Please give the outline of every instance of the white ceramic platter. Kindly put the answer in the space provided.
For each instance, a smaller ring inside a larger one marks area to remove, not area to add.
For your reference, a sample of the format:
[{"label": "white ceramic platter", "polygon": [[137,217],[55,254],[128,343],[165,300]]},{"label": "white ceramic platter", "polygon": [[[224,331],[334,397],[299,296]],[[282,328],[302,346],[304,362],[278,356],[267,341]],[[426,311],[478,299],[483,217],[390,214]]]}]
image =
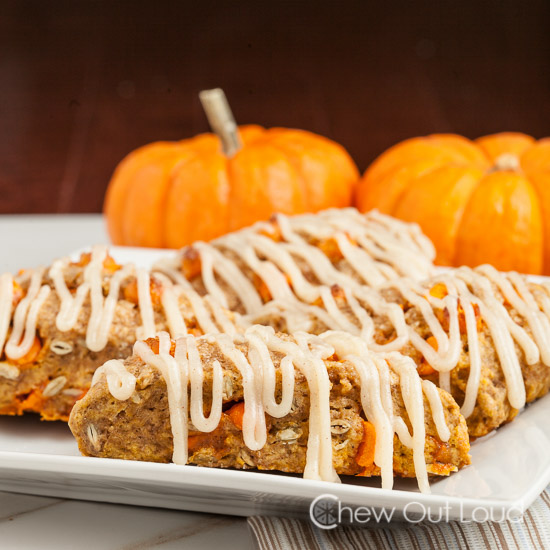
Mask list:
[{"label": "white ceramic platter", "polygon": [[[472,465],[449,477],[432,482],[430,495],[418,493],[415,480],[397,480],[393,491],[379,489],[379,481],[362,478],[344,478],[341,484],[305,480],[298,476],[195,467],[81,457],[66,424],[41,422],[34,416],[0,418],[0,489],[15,492],[245,516],[255,514],[308,515],[311,502],[321,494],[334,495],[343,505],[367,507],[372,510],[386,510],[394,519],[407,518],[480,520],[510,518],[519,516],[550,482],[550,396],[529,406],[511,423],[472,444]],[[113,247],[112,254],[119,262],[132,262],[147,267],[167,251],[149,251]]]}]

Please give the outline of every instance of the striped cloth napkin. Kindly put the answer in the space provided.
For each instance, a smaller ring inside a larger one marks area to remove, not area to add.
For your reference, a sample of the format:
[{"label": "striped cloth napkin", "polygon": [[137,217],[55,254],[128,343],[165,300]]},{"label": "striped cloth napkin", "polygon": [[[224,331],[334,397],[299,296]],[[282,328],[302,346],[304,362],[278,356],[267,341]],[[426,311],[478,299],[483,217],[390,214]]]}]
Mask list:
[{"label": "striped cloth napkin", "polygon": [[248,522],[260,550],[348,550],[371,549],[400,550],[404,548],[412,548],[416,550],[433,549],[442,549],[449,550],[493,548],[504,550],[521,550],[530,549],[537,550],[550,548],[550,485],[525,513],[521,521],[489,522],[479,523],[454,521],[446,523],[434,523],[430,522],[411,524],[399,522],[371,528],[360,528],[348,526],[340,526],[331,530],[319,529],[309,522],[286,518],[263,516],[249,517]]}]

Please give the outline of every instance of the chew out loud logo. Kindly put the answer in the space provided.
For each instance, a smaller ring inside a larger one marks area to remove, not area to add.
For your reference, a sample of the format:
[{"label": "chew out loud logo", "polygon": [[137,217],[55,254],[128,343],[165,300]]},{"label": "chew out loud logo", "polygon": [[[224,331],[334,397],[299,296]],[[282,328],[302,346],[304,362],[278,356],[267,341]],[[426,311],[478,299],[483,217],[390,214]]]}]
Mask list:
[{"label": "chew out loud logo", "polygon": [[430,506],[418,501],[411,501],[401,508],[380,508],[365,506],[349,506],[342,504],[340,498],[331,494],[322,494],[313,500],[310,506],[310,519],[314,525],[321,529],[333,529],[341,524],[362,525],[370,523],[389,523],[396,516],[410,523],[428,522],[432,523],[449,521],[453,519],[463,522],[484,522],[488,521],[499,522],[522,522],[523,509],[516,507],[491,507],[479,506],[465,512],[461,503],[453,508],[449,502],[434,506]]}]

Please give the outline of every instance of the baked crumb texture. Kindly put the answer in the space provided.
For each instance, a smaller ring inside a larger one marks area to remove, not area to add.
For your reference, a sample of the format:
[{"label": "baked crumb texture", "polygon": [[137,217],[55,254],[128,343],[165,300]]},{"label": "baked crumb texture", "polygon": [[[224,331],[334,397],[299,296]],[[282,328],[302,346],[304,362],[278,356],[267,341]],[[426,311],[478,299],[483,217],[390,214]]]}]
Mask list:
[{"label": "baked crumb texture", "polygon": [[[261,449],[251,450],[244,442],[242,419],[244,396],[242,376],[234,363],[222,352],[214,339],[204,337],[195,339],[204,375],[203,391],[204,415],[208,416],[212,406],[214,362],[219,362],[223,373],[223,410],[218,426],[208,434],[197,430],[188,417],[188,463],[199,466],[244,469],[275,470],[294,473],[304,473],[308,445],[310,406],[310,390],[305,375],[298,369],[294,370],[295,385],[290,411],[279,419],[265,413],[266,443]],[[135,379],[135,388],[126,399],[114,398],[107,383],[109,373],[102,373],[90,390],[74,407],[69,424],[83,455],[89,456],[171,463],[174,454],[173,431],[166,381],[158,368],[135,355],[124,362],[124,367]],[[324,361],[330,387],[329,397],[332,464],[339,475],[379,476],[381,470],[374,462],[374,454],[366,450],[365,445],[374,449],[376,434],[371,422],[367,423],[361,400],[361,383],[356,366],[333,355]],[[468,434],[466,424],[454,399],[442,389],[436,389],[445,423],[451,433],[447,440],[443,441],[434,422],[432,410],[426,396],[422,394],[423,424],[425,429],[424,456],[427,474],[446,475],[470,463]],[[395,433],[393,439],[393,475],[413,478],[416,474],[411,445],[405,445]],[[414,432],[403,398],[400,377],[390,368],[391,407],[395,416],[403,419],[409,433]],[[275,402],[282,400],[282,385],[281,362],[285,354],[270,352],[275,372]],[[245,358],[250,359],[250,347],[246,342],[236,345]],[[147,342],[150,347],[158,349],[158,340],[154,339]],[[293,340],[280,334],[275,338]],[[174,355],[174,342],[170,351]]]},{"label": "baked crumb texture", "polygon": [[[13,277],[9,274],[0,275],[0,415],[20,415],[26,412],[37,412],[45,420],[67,420],[74,404],[89,388],[95,370],[108,360],[128,357],[137,338],[151,335],[163,330],[178,333],[183,325],[190,334],[202,334],[207,331],[235,330],[234,315],[199,299],[193,292],[181,292],[161,274],[150,274],[143,270],[116,264],[104,247],[97,247],[74,262],[68,259],[59,260],[48,269],[26,270]],[[190,305],[193,298],[198,298],[200,309]]]}]

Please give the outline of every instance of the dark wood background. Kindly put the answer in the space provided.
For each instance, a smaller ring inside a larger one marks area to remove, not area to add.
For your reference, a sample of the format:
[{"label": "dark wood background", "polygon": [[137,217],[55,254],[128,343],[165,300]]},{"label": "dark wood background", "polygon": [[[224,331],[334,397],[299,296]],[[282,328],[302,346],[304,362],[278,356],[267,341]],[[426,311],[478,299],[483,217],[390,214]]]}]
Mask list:
[{"label": "dark wood background", "polygon": [[114,167],[125,154],[141,144],[162,139],[175,140],[208,130],[197,96],[199,89],[220,86],[226,90],[238,122],[305,128],[333,138],[348,148],[361,170],[387,147],[403,138],[435,132],[458,132],[470,137],[503,130],[520,130],[540,137],[550,134],[550,2],[546,0],[517,2],[486,1],[328,2],[272,1],[195,2],[79,1],[0,1],[0,213],[35,212],[100,212],[104,191]]}]

